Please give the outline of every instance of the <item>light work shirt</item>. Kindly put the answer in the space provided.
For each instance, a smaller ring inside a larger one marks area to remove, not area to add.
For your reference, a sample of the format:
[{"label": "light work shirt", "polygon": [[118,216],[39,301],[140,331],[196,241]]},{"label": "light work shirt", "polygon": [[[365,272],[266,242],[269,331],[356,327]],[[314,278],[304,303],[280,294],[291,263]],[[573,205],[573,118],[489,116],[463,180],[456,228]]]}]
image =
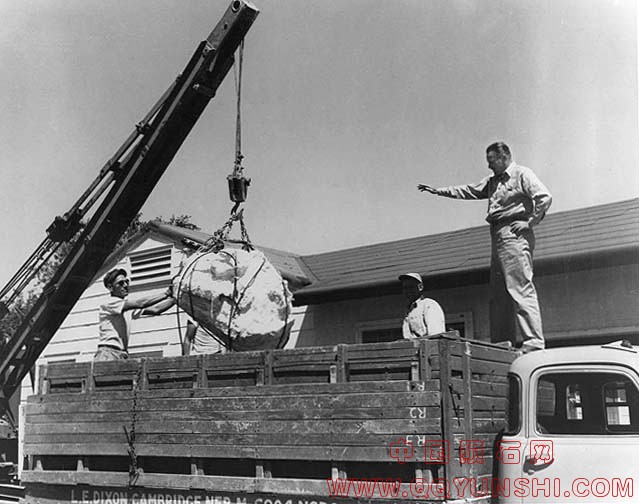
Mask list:
[{"label": "light work shirt", "polygon": [[428,298],[420,298],[409,306],[407,313],[404,319],[402,328],[403,338],[408,339],[424,336],[437,334],[445,332],[445,320],[444,313],[440,305],[432,299]]},{"label": "light work shirt", "polygon": [[471,184],[438,188],[439,195],[460,199],[488,199],[487,221],[492,224],[501,221],[525,220],[531,225],[535,225],[541,221],[552,202],[552,198],[548,189],[530,169],[512,162],[500,177],[493,175],[485,178],[477,184]]},{"label": "light work shirt", "polygon": [[107,345],[112,346],[127,352],[129,342],[131,321],[134,318],[138,318],[142,310],[130,310],[124,311],[125,298],[110,297],[108,302],[100,305],[99,312],[99,341],[98,345]]},{"label": "light work shirt", "polygon": [[224,345],[199,324],[196,322],[196,332],[195,332],[191,348],[191,354],[197,354],[224,353],[226,349]]}]

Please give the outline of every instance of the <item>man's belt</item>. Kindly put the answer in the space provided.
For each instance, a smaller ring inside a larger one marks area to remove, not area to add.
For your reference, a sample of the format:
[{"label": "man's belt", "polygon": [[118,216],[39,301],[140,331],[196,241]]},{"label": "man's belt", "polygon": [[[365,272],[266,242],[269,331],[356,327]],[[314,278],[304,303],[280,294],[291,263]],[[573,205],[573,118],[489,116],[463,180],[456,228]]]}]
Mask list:
[{"label": "man's belt", "polygon": [[494,227],[500,227],[511,224],[515,222],[527,222],[529,219],[524,216],[513,216],[511,217],[507,217],[499,219],[495,221],[490,221],[490,225]]},{"label": "man's belt", "polygon": [[114,350],[123,352],[128,353],[127,351],[120,348],[114,345],[104,344],[100,344],[99,343],[98,348],[106,348]]}]

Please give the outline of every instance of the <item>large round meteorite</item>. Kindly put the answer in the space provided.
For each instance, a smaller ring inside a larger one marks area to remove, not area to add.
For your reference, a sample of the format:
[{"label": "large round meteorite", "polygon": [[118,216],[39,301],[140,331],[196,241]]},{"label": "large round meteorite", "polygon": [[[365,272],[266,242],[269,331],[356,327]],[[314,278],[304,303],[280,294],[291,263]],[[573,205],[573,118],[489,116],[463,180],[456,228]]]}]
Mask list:
[{"label": "large round meteorite", "polygon": [[184,261],[180,274],[173,280],[173,291],[179,306],[201,325],[210,331],[222,341],[230,343],[230,350],[240,351],[282,348],[287,341],[293,321],[291,317],[292,299],[287,283],[262,252],[255,250],[227,249],[216,252],[195,253]]}]

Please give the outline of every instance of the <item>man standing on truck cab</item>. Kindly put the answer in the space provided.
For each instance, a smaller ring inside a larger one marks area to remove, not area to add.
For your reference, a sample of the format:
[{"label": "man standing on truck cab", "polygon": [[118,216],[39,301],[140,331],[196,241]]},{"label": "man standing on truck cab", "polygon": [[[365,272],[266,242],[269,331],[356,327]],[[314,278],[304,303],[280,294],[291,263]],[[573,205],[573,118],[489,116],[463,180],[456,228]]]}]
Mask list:
[{"label": "man standing on truck cab", "polygon": [[491,295],[490,312],[491,340],[495,342],[508,341],[515,343],[517,327],[523,340],[521,349],[524,353],[534,350],[543,349],[545,345],[537,293],[533,281],[533,252],[535,240],[532,228],[541,221],[551,204],[552,198],[547,188],[529,168],[514,163],[508,146],[502,142],[495,142],[486,149],[487,166],[494,174],[475,184],[436,188],[422,184],[417,185],[419,190],[446,197],[461,199],[488,199],[488,210],[486,219],[489,223],[492,243],[490,286]]},{"label": "man standing on truck cab", "polygon": [[131,319],[146,315],[158,315],[172,307],[175,303],[170,286],[164,293],[144,296],[133,300],[128,298],[129,288],[129,281],[125,269],[114,269],[106,274],[103,281],[111,296],[108,302],[100,306],[99,313],[99,339],[97,351],[94,357],[94,361],[103,361],[123,359],[127,359]]},{"label": "man standing on truck cab", "polygon": [[403,338],[408,339],[424,336],[438,334],[445,331],[445,324],[444,313],[440,305],[432,299],[424,297],[424,287],[421,275],[417,273],[406,273],[399,276],[402,286],[402,291],[408,302],[408,308],[403,323],[402,328]]}]

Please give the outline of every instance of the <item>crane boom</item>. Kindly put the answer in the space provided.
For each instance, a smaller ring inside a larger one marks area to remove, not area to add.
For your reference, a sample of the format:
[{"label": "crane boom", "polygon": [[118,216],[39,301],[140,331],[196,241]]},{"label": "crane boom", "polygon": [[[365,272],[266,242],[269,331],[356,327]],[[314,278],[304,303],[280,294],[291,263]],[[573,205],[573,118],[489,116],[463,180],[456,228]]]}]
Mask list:
[{"label": "crane boom", "polygon": [[[69,211],[63,217],[57,217],[49,228],[41,249],[29,259],[35,261],[63,242],[71,243],[71,248],[15,332],[1,348],[0,363],[0,414],[4,405],[17,389],[76,302],[89,285],[125,230],[135,217],[234,63],[234,54],[258,14],[258,10],[246,0],[234,0],[206,40],[202,41],[182,73],[115,154],[100,171],[98,177]],[[99,202],[86,225],[79,224],[90,207]],[[12,281],[21,282],[23,277],[17,274]],[[4,289],[2,295],[7,293],[12,289]],[[4,301],[0,307],[6,309]]]}]

